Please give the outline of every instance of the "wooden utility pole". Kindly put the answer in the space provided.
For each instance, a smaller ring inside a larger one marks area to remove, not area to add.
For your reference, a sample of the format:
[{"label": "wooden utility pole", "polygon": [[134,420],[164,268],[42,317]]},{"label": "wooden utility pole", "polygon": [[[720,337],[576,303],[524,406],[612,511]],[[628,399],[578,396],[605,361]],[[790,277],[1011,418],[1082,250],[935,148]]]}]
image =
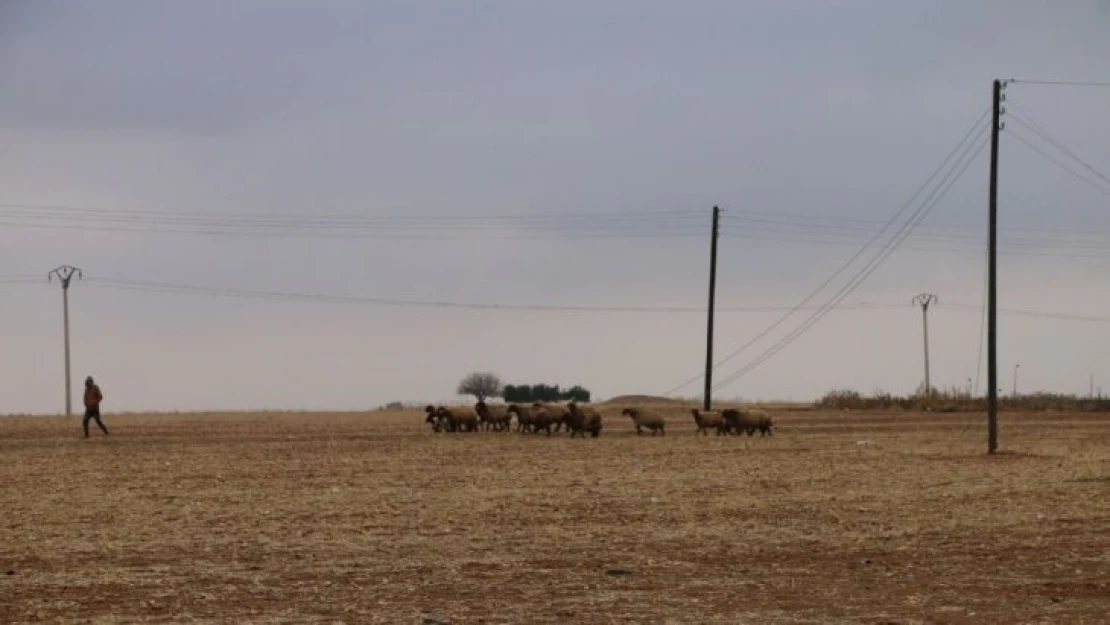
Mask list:
[{"label": "wooden utility pole", "polygon": [[999,132],[1002,128],[1001,120],[1004,82],[996,78],[993,82],[992,95],[991,149],[989,188],[988,301],[988,453],[996,453],[998,445],[997,417],[998,401],[997,338],[997,192],[998,174]]},{"label": "wooden utility pole", "polygon": [[69,320],[68,309],[68,291],[72,278],[76,275],[80,280],[82,276],[81,270],[73,266],[63,265],[48,273],[48,282],[57,277],[62,286],[63,300],[64,346],[65,388],[65,404],[66,416],[72,416],[71,371],[70,360]]},{"label": "wooden utility pole", "polygon": [[714,329],[715,291],[717,258],[717,248],[719,229],[719,220],[720,208],[714,205],[712,215],[710,258],[709,288],[707,318],[707,337],[706,356],[704,380],[705,384],[704,389],[703,409],[707,412],[711,410]]},{"label": "wooden utility pole", "polygon": [[938,300],[935,294],[923,293],[913,298],[912,303],[922,307],[923,316],[924,360],[925,400],[927,405],[931,395],[931,389],[929,359],[929,350],[927,314],[930,305]]}]

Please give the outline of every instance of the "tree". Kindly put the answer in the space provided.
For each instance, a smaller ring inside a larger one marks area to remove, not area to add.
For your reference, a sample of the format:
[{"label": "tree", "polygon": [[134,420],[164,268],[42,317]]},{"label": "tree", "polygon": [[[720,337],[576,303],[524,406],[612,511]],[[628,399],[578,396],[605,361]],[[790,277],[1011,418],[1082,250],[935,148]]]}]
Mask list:
[{"label": "tree", "polygon": [[579,385],[575,385],[563,393],[563,399],[572,400],[581,403],[589,403],[591,395],[589,390],[586,389]]},{"label": "tree", "polygon": [[484,401],[490,397],[499,397],[502,393],[502,385],[498,376],[491,372],[472,372],[462,379],[459,384],[456,392],[461,395],[474,395],[478,401]]},{"label": "tree", "polygon": [[506,402],[514,403],[551,402],[574,400],[580,403],[588,403],[590,399],[590,391],[578,385],[566,390],[561,389],[559,385],[550,385],[542,383],[533,384],[505,385],[502,396]]}]

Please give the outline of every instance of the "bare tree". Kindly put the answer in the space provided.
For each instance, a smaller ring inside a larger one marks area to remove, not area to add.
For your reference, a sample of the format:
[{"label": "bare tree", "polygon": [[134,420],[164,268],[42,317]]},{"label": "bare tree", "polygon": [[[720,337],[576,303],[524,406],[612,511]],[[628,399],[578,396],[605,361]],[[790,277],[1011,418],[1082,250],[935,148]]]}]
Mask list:
[{"label": "bare tree", "polygon": [[498,376],[491,372],[472,372],[462,379],[458,386],[457,393],[461,395],[474,395],[478,401],[483,401],[490,397],[497,397],[501,395],[503,387],[501,382]]}]

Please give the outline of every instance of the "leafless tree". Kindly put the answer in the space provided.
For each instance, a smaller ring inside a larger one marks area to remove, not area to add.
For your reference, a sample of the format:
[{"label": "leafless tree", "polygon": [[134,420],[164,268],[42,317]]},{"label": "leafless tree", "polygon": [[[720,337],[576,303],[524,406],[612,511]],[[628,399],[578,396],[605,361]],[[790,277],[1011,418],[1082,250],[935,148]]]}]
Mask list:
[{"label": "leafless tree", "polygon": [[461,395],[474,395],[478,401],[482,402],[491,397],[497,397],[501,395],[503,386],[498,376],[491,372],[472,372],[462,379],[458,386],[457,393]]}]

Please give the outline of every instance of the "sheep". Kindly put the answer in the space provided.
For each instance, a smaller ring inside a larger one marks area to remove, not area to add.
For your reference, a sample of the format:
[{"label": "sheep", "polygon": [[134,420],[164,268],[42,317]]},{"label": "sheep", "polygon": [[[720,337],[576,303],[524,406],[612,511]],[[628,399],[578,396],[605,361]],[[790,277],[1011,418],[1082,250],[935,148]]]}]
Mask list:
[{"label": "sheep", "polygon": [[578,407],[574,400],[567,404],[568,415],[566,421],[568,430],[571,432],[571,438],[580,435],[585,439],[585,432],[590,432],[592,437],[598,437],[602,428],[602,418],[600,413],[596,409],[589,407],[583,409]]},{"label": "sheep", "polygon": [[506,411],[508,415],[516,414],[517,420],[517,432],[526,432],[531,430],[533,418],[533,408],[526,406],[521,406],[515,403],[509,405]]},{"label": "sheep", "polygon": [[545,404],[537,401],[532,404],[532,410],[546,410],[554,414],[555,420],[553,424],[555,432],[560,432],[565,424],[569,433],[570,429],[570,412],[565,408],[551,404]]},{"label": "sheep", "polygon": [[436,408],[431,405],[427,405],[425,409],[427,415],[425,422],[431,425],[433,432],[439,433],[443,428],[444,422],[438,413]]},{"label": "sheep", "polygon": [[487,430],[492,429],[495,431],[504,431],[509,429],[511,420],[511,416],[507,411],[505,406],[501,405],[490,406],[483,401],[478,401],[475,406],[475,410],[482,422],[483,428]]},{"label": "sheep", "polygon": [[533,407],[531,411],[531,433],[538,434],[541,430],[546,432],[548,436],[550,436],[554,425],[561,422],[562,414],[554,410],[543,407]]},{"label": "sheep", "polygon": [[436,411],[438,416],[446,420],[450,431],[454,432],[458,431],[477,432],[479,428],[479,419],[477,414],[472,409],[464,407],[448,408],[441,406]]},{"label": "sheep", "polygon": [[725,432],[739,434],[743,430],[751,437],[757,430],[761,432],[761,437],[771,435],[773,424],[771,417],[767,412],[759,409],[748,409],[744,410],[732,409],[727,409],[721,412],[724,423]]},{"label": "sheep", "polygon": [[637,434],[642,435],[642,430],[645,428],[652,430],[652,435],[660,434],[665,435],[665,419],[660,415],[635,407],[628,407],[622,410],[622,416],[626,415],[631,417],[636,427]]},{"label": "sheep", "polygon": [[700,433],[708,437],[708,429],[712,427],[716,429],[718,437],[726,432],[721,412],[701,412],[696,408],[692,408],[691,412],[697,427],[695,434]]}]

